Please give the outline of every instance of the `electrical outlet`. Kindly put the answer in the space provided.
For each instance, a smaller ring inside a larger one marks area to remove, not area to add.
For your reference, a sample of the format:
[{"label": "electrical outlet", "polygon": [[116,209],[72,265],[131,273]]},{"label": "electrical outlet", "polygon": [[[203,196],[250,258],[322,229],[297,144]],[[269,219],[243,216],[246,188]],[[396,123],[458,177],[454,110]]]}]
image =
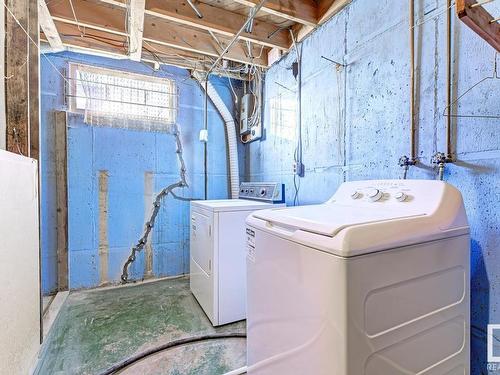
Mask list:
[{"label": "electrical outlet", "polygon": [[304,173],[305,169],[304,164],[300,162],[294,162],[293,166],[293,170],[294,174],[299,176],[300,177],[304,177]]}]

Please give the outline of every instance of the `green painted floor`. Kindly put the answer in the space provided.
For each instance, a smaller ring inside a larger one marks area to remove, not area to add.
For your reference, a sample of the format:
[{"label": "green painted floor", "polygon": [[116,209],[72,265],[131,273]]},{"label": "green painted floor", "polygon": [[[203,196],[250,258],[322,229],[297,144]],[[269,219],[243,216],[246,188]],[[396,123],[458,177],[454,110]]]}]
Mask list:
[{"label": "green painted floor", "polygon": [[[173,340],[208,333],[245,332],[245,322],[239,322],[214,329],[189,290],[189,278],[178,278],[147,283],[126,287],[78,292],[70,294],[42,347],[39,362],[35,374],[43,375],[70,374],[98,374],[114,364],[135,354]],[[225,339],[195,344],[162,352],[147,358],[124,370],[122,374],[217,375],[245,366],[245,339]]]}]

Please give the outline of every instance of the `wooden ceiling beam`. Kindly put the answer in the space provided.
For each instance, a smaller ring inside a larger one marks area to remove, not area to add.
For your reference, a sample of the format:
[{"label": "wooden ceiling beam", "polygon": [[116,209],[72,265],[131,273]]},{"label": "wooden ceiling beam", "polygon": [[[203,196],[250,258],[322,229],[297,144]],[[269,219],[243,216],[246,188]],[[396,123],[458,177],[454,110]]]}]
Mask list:
[{"label": "wooden ceiling beam", "polygon": [[319,0],[318,5],[318,22],[320,25],[324,23],[332,17],[338,13],[345,7],[353,1],[351,0]]},{"label": "wooden ceiling beam", "polygon": [[[199,18],[185,0],[146,0],[145,9],[146,16],[156,17],[169,21],[226,36],[230,38],[234,36],[247,19],[245,16],[220,8],[215,7],[204,3],[195,3],[203,18]],[[252,33],[243,33],[238,39],[272,48],[278,48],[283,50],[287,50],[290,44],[290,39],[287,30],[281,30],[272,24],[255,19],[254,25],[254,29]],[[117,7],[125,8],[126,4],[125,0],[98,0],[104,3]]]},{"label": "wooden ceiling beam", "polygon": [[131,60],[136,61],[140,61],[141,59],[143,36],[145,4],[145,0],[130,0],[130,13],[128,21],[129,39],[129,56]]},{"label": "wooden ceiling beam", "polygon": [[[318,0],[318,25],[322,25],[352,2],[352,0]],[[310,26],[297,24],[291,29],[293,30],[297,40],[299,42],[306,38],[309,34],[315,30],[315,28]]]},{"label": "wooden ceiling beam", "polygon": [[41,28],[46,36],[49,43],[53,51],[56,52],[64,50],[64,47],[61,40],[53,20],[47,7],[45,0],[38,0],[38,13],[39,23]]},{"label": "wooden ceiling beam", "polygon": [[[49,9],[60,33],[62,24],[77,26],[79,32],[85,34],[92,34],[89,29],[115,35],[126,36],[125,22],[126,10],[122,8],[110,7],[104,4],[83,0],[72,0],[78,22],[73,17],[71,8],[63,2],[49,4]],[[165,46],[217,58],[220,51],[216,43],[208,33],[196,30],[161,19],[146,17],[144,22],[143,37],[144,42]],[[247,47],[237,42],[232,50],[226,54],[225,59],[241,63],[247,63],[267,68],[267,52],[256,46],[252,46],[252,58],[248,56]],[[228,42],[227,38],[221,37],[220,42]]]},{"label": "wooden ceiling beam", "polygon": [[[157,57],[161,58],[161,64],[166,64],[186,69],[204,71],[210,67],[211,61],[207,60],[204,56],[159,46],[162,52],[158,52],[155,57],[147,51],[143,50],[141,61],[152,64],[158,63]],[[66,49],[74,52],[83,53],[117,59],[128,59],[127,51],[124,48],[116,47],[90,39],[84,39],[76,37],[70,38],[62,37],[63,44]],[[234,73],[218,70],[215,73],[220,75],[247,81],[248,77]],[[45,43],[49,44],[46,37],[43,33],[39,36],[42,43],[42,48]],[[126,42],[125,36],[122,38],[118,37],[114,38],[115,42],[121,44]]]},{"label": "wooden ceiling beam", "polygon": [[[197,3],[197,7],[202,14],[203,18],[198,18],[186,2],[182,0],[147,0],[146,3],[147,14],[152,16],[166,19],[175,22],[202,29],[232,38],[246,21],[247,17],[228,11],[222,8],[218,8],[202,3]],[[286,30],[280,30],[274,25],[258,20],[254,20],[254,27],[252,33],[242,33],[239,39],[268,47],[286,50],[290,41],[289,36]]]},{"label": "wooden ceiling beam", "polygon": [[[261,10],[263,12],[284,18],[313,28],[318,26],[318,8],[314,0],[267,0]],[[233,0],[236,2],[249,7],[255,7],[261,0]]]},{"label": "wooden ceiling beam", "polygon": [[495,49],[500,53],[500,24],[485,10],[483,6],[471,6],[477,2],[473,0],[456,0],[456,6],[457,16],[468,26],[491,45]]}]

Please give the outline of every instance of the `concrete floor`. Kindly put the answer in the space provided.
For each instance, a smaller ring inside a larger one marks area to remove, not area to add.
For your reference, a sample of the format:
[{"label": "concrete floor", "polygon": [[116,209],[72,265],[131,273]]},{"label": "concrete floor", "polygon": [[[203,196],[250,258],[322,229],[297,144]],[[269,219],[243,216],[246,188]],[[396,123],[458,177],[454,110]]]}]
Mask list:
[{"label": "concrete floor", "polygon": [[[245,322],[239,322],[214,329],[189,290],[189,281],[186,277],[125,287],[79,292],[70,294],[43,345],[35,374],[45,375],[66,374],[98,374],[112,365],[137,353],[177,339],[208,333],[245,332]],[[176,374],[218,375],[245,365],[245,339],[224,339],[182,347],[156,354],[124,370],[122,374]]]}]

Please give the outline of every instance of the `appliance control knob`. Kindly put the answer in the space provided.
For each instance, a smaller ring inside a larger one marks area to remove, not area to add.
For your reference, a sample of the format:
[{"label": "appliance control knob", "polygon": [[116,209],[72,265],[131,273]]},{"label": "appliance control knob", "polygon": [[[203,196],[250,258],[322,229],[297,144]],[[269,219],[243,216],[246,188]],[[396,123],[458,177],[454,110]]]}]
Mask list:
[{"label": "appliance control knob", "polygon": [[352,192],[350,196],[351,196],[352,199],[356,199],[360,198],[361,195],[359,191],[356,190]]},{"label": "appliance control knob", "polygon": [[370,201],[374,202],[378,201],[382,198],[383,194],[383,192],[378,189],[371,189],[368,193],[368,197]]},{"label": "appliance control knob", "polygon": [[395,195],[395,199],[400,202],[404,202],[407,198],[407,195],[403,192],[397,192]]},{"label": "appliance control knob", "polygon": [[260,191],[260,195],[263,196],[267,195],[266,194],[266,189],[264,188],[263,187]]}]

